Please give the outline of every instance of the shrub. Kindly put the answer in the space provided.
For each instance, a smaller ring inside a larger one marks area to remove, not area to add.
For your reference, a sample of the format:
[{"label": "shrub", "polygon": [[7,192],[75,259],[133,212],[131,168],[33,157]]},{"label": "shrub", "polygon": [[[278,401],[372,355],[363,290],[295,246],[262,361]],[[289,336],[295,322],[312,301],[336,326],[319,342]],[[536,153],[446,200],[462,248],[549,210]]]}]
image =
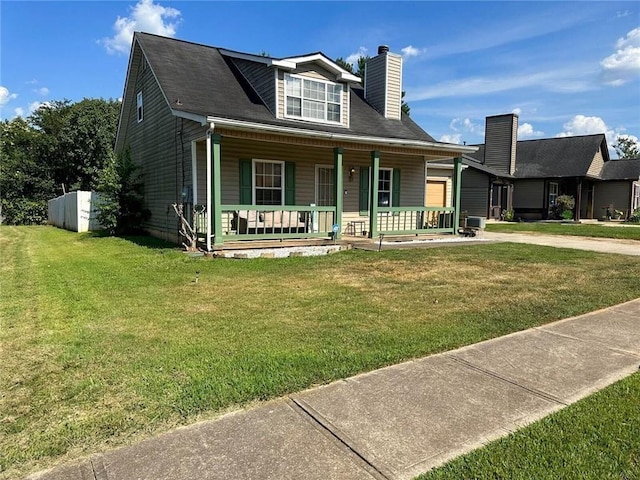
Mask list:
[{"label": "shrub", "polygon": [[502,213],[502,219],[505,221],[511,222],[514,221],[514,211],[512,210],[503,210]]},{"label": "shrub", "polygon": [[562,213],[562,218],[565,220],[569,220],[573,219],[573,211],[571,210],[564,210]]},{"label": "shrub", "polygon": [[640,223],[640,206],[633,211],[628,220],[629,222]]},{"label": "shrub", "polygon": [[139,231],[141,223],[149,217],[150,213],[143,205],[143,190],[144,186],[137,172],[138,168],[132,161],[128,150],[117,157],[111,154],[99,176],[97,190],[100,194],[100,199],[98,207],[98,219],[102,227],[111,235],[116,234],[131,233]]},{"label": "shrub", "polygon": [[[573,196],[569,195],[561,195],[556,198],[556,203],[551,209],[552,218],[557,219],[568,219],[573,218],[573,210],[575,206],[575,200]],[[568,218],[564,216],[568,210],[570,212],[570,216]]]}]

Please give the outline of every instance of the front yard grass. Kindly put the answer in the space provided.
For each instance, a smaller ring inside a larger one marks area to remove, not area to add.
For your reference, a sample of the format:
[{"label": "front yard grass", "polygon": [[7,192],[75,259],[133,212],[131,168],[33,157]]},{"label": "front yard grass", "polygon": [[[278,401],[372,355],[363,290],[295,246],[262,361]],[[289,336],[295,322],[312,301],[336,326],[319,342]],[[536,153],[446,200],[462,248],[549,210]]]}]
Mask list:
[{"label": "front yard grass", "polygon": [[453,460],[444,466],[420,476],[417,480],[448,480],[471,479],[549,480],[564,479],[599,480],[628,480],[640,478],[640,374],[636,373],[597,393],[485,447]]},{"label": "front yard grass", "polygon": [[398,362],[457,347],[640,297],[640,265],[634,257],[507,243],[375,252],[349,251],[324,257],[249,260],[195,259],[149,239],[106,238],[68,232],[49,227],[0,227],[0,477],[13,478],[85,455],[132,442],[173,427],[216,416],[226,411]]},{"label": "front yard grass", "polygon": [[517,223],[487,223],[486,230],[490,232],[511,233],[534,233],[556,235],[563,235],[606,238],[636,240],[640,241],[640,225],[635,224],[610,226],[595,224],[573,224],[551,223],[540,223],[521,222]]}]

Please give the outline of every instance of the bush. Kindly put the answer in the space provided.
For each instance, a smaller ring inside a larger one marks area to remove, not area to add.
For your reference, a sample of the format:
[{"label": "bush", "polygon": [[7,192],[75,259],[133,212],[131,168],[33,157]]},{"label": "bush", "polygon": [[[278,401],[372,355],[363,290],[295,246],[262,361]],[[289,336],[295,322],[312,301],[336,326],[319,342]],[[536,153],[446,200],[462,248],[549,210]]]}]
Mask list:
[{"label": "bush", "polygon": [[144,186],[135,166],[131,159],[129,150],[117,157],[112,153],[107,161],[105,166],[99,175],[98,184],[96,189],[100,194],[98,209],[98,219],[102,227],[111,235],[138,232],[143,221],[149,218],[150,212],[143,205],[143,190]]},{"label": "bush", "polygon": [[640,206],[633,211],[628,220],[629,222],[640,223]]},{"label": "bush", "polygon": [[505,221],[511,222],[514,221],[514,211],[512,210],[503,210],[502,213],[502,219]]},{"label": "bush", "polygon": [[[569,195],[559,195],[556,200],[556,204],[552,206],[551,210],[552,218],[557,219],[569,219],[573,218],[573,210],[575,206],[575,200],[573,196]],[[569,213],[569,217],[566,216],[568,211]]]}]

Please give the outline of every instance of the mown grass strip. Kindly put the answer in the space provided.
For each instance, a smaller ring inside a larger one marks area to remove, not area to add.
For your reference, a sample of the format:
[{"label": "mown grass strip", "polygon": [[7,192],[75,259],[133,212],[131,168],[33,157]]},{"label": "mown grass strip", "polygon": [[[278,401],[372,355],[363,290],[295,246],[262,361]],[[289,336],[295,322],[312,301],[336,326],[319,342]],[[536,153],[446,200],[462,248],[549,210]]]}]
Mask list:
[{"label": "mown grass strip", "polygon": [[418,477],[418,480],[500,479],[543,480],[570,479],[593,480],[628,480],[640,478],[640,374],[635,374],[601,391],[485,447],[458,458],[443,466]]},{"label": "mown grass strip", "polygon": [[486,225],[486,230],[490,232],[511,233],[524,233],[524,232],[555,235],[563,235],[619,239],[636,240],[640,241],[640,225],[624,225],[608,226],[597,224],[573,224],[551,223],[538,223],[523,222],[519,223],[491,223]]},{"label": "mown grass strip", "polygon": [[580,251],[504,243],[444,248],[373,252],[351,251],[325,257],[251,260],[193,259],[161,243],[141,238],[104,238],[43,227],[1,227],[0,233],[3,261],[0,270],[0,412],[0,472],[9,478],[113,446],[123,445],[169,428],[216,416],[221,412],[412,358],[446,350],[640,297],[640,266],[635,259]]}]

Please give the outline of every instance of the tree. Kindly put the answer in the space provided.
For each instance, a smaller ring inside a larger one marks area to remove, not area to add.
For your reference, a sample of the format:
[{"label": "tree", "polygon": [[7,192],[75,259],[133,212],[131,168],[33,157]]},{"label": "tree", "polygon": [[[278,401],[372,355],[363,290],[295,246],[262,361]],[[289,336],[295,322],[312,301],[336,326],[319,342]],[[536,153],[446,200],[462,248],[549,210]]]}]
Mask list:
[{"label": "tree", "polygon": [[6,120],[0,123],[0,213],[2,217],[2,223],[11,224],[41,224],[47,221],[47,201],[55,196],[54,191],[54,185],[47,165],[39,162],[39,153],[42,147],[43,139],[42,133],[34,129],[22,118],[18,117],[10,121]]},{"label": "tree", "polygon": [[48,164],[52,171],[53,181],[61,190],[63,184],[67,190],[92,190],[95,186],[98,173],[103,167],[114,145],[120,106],[120,102],[115,100],[93,99],[85,99],[74,104],[68,100],[54,101],[39,108],[29,119],[33,126],[44,134],[44,142],[40,153],[42,162]]},{"label": "tree", "polygon": [[76,103],[66,100],[49,102],[38,109],[27,119],[18,118],[1,123],[0,140],[1,156],[0,171],[0,190],[2,213],[5,223],[20,224],[43,223],[47,217],[47,200],[62,194],[64,189],[69,191],[76,189],[91,190],[96,186],[97,178],[113,149],[120,106],[120,102],[113,100],[86,99]]},{"label": "tree", "polygon": [[[338,65],[346,70],[362,79],[362,86],[364,89],[365,75],[365,67],[367,62],[372,57],[368,56],[359,56],[356,62],[357,70],[354,71],[354,65],[348,62],[341,57],[338,57],[335,61]],[[402,91],[401,96],[401,109],[406,115],[410,115],[410,107],[404,100],[405,95],[406,91]]]},{"label": "tree", "polygon": [[630,135],[618,135],[616,139],[616,143],[614,147],[617,154],[620,159],[625,159],[640,158],[640,147],[638,143],[638,139],[634,136]]}]

